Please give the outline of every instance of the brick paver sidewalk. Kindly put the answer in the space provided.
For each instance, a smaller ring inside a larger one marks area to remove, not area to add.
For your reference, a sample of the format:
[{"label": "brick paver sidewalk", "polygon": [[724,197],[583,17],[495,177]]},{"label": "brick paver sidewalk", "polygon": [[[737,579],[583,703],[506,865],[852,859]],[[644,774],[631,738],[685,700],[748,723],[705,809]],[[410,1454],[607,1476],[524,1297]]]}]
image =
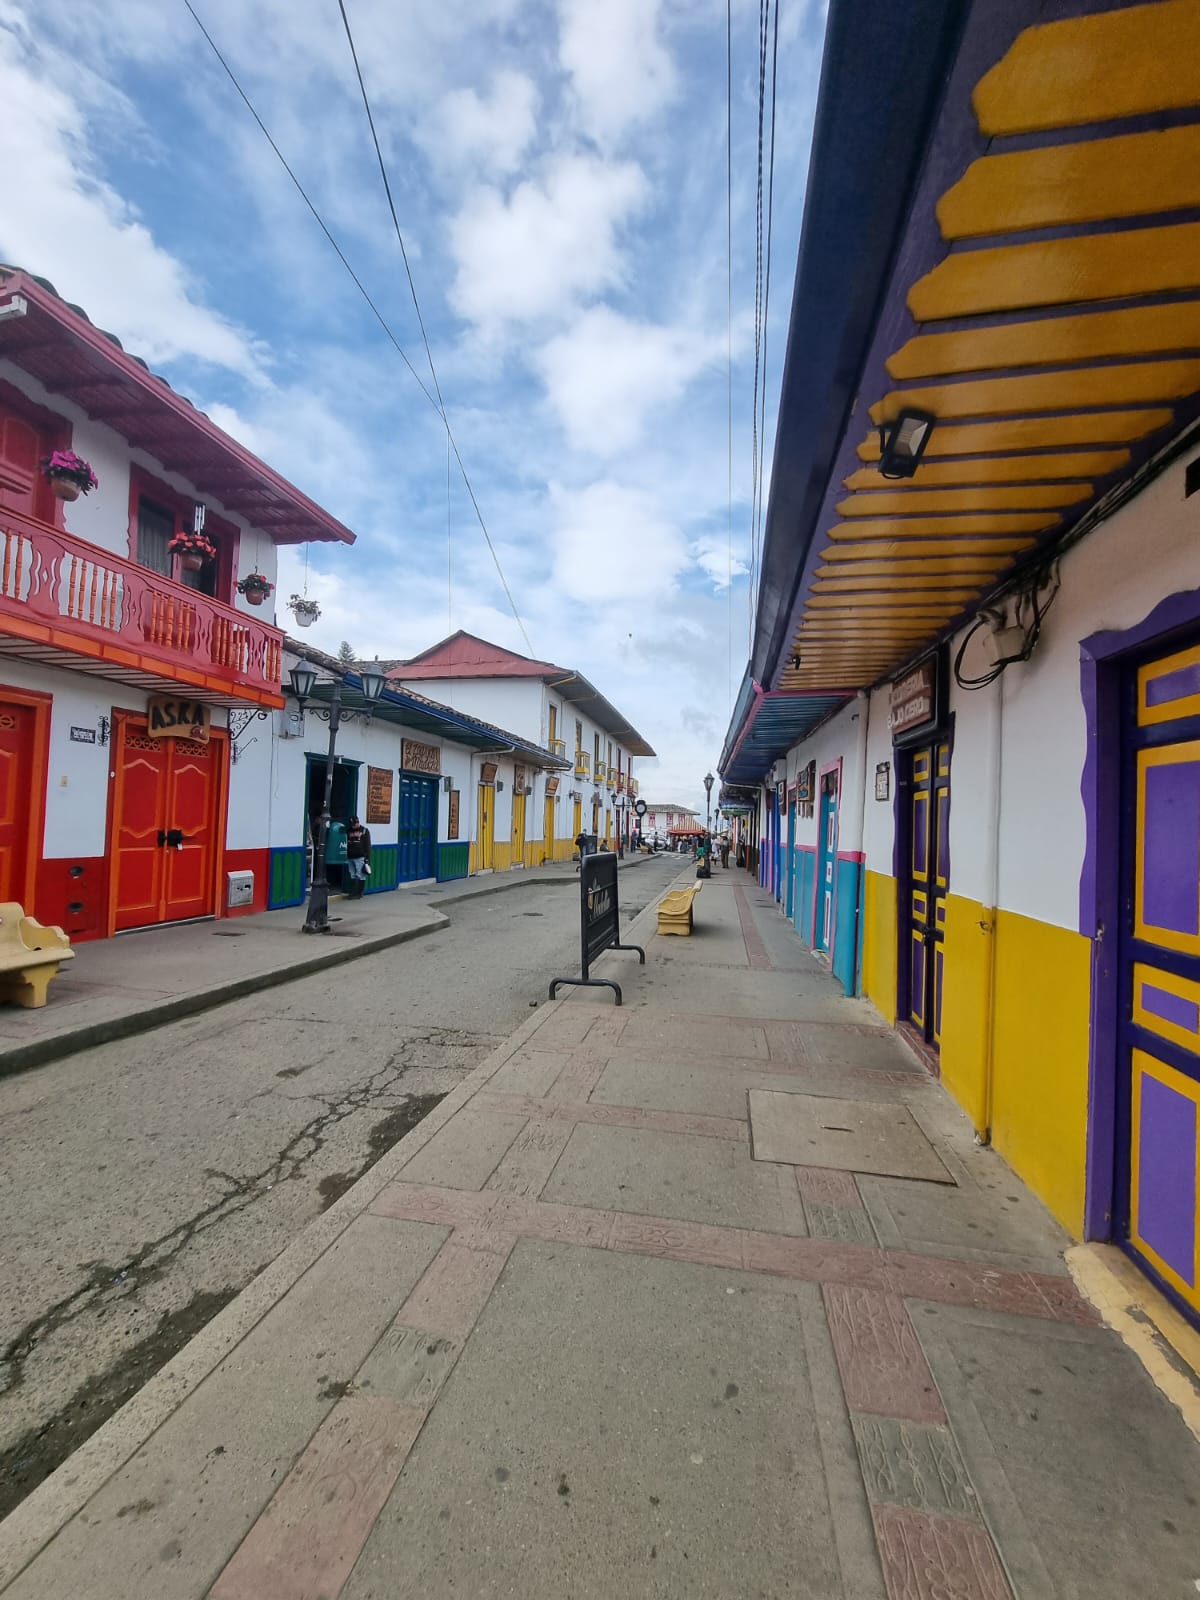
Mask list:
[{"label": "brick paver sidewalk", "polygon": [[[401,1597],[843,1597],[847,1600],[977,1600],[1194,1595],[1200,1575],[1200,1446],[1134,1359],[1078,1295],[1060,1257],[1066,1237],[862,1002],[846,1001],[744,874],[716,872],[701,893],[692,940],[650,938],[647,968],[617,955],[626,1007],[577,996],[542,1011],[0,1529],[0,1577],[6,1600],[200,1600],[397,1600]],[[932,1182],[754,1160],[748,1111],[750,1090],[907,1107],[952,1181]]]}]

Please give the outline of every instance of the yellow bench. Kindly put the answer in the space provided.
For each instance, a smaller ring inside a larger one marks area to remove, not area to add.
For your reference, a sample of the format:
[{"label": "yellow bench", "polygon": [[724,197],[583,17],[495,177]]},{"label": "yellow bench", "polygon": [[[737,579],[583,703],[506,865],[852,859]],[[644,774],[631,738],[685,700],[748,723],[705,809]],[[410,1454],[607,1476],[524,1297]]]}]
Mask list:
[{"label": "yellow bench", "polygon": [[702,886],[698,883],[685,888],[669,892],[659,904],[657,930],[658,934],[674,934],[688,937],[693,931],[694,914],[693,903]]},{"label": "yellow bench", "polygon": [[59,926],[44,926],[32,917],[26,917],[19,902],[0,903],[0,999],[28,1008],[39,1008],[45,1006],[49,982],[57,975],[61,962],[75,958],[69,939]]}]

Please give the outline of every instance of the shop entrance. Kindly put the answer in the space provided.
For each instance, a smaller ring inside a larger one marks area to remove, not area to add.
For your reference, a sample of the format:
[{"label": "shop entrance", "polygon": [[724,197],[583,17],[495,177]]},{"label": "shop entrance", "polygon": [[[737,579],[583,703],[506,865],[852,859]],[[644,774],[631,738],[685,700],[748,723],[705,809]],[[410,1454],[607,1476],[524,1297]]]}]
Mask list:
[{"label": "shop entrance", "polygon": [[[329,820],[347,826],[351,816],[357,814],[358,798],[358,763],[335,758]],[[310,754],[307,758],[306,791],[306,841],[310,856],[309,876],[311,882],[311,852],[315,849],[323,806],[327,760]],[[336,864],[327,864],[327,881],[334,887],[343,887],[344,868]]]},{"label": "shop entrance", "polygon": [[146,719],[118,714],[114,717],[110,817],[110,856],[112,867],[110,927],[116,931],[214,915],[217,909],[217,866],[224,834],[225,734],[214,729],[207,742],[149,737]]},{"label": "shop entrance", "polygon": [[1200,814],[1200,642],[1129,670],[1124,688],[1120,930],[1115,1199],[1115,1232],[1136,1263],[1179,1301],[1193,1320],[1200,1322]]},{"label": "shop entrance", "polygon": [[839,794],[838,771],[830,771],[821,777],[815,894],[816,898],[812,946],[814,950],[830,954],[834,928]]},{"label": "shop entrance", "polygon": [[398,850],[398,881],[403,883],[428,879],[434,877],[434,851],[437,826],[438,780],[430,777],[408,775],[401,771],[399,779]]},{"label": "shop entrance", "polygon": [[36,869],[42,842],[46,779],[46,757],[50,699],[0,688],[0,901],[20,903],[27,914],[37,914],[34,899]]},{"label": "shop entrance", "polygon": [[945,904],[949,881],[950,741],[946,738],[906,753],[908,780],[906,787],[907,880],[903,887],[900,922],[902,990],[900,1012],[919,1031],[926,1044],[937,1050],[940,1046],[944,966]]},{"label": "shop entrance", "polygon": [[476,871],[494,871],[494,816],[495,794],[493,785],[485,783],[479,786],[478,795],[478,841]]}]

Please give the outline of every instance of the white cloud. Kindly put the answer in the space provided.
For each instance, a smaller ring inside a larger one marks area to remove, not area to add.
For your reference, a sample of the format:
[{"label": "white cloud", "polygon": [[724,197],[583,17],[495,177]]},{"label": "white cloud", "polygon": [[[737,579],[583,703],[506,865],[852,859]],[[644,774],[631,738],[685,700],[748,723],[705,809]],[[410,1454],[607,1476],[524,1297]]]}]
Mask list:
[{"label": "white cloud", "polygon": [[728,537],[723,540],[715,536],[707,536],[694,542],[691,547],[691,554],[695,563],[707,576],[717,591],[728,590],[731,569],[734,579],[748,575],[748,568],[738,552],[737,545],[741,543],[740,537],[736,540],[731,562],[730,549]]},{"label": "white cloud", "polygon": [[421,141],[435,164],[469,168],[497,175],[515,171],[535,135],[538,92],[530,77],[511,70],[500,70],[493,78],[490,93],[481,93],[472,88],[455,89],[448,93],[436,108]]},{"label": "white cloud", "polygon": [[637,322],[602,304],[585,311],[570,329],[550,340],[536,359],[550,399],[574,448],[603,456],[616,454],[635,446],[651,414],[660,414],[681,396],[691,381],[712,361],[725,355],[725,336],[712,337],[693,329]]},{"label": "white cloud", "polygon": [[561,0],[560,59],[571,80],[582,128],[604,145],[611,144],[634,125],[650,120],[676,93],[675,65],[659,38],[659,0]]},{"label": "white cloud", "polygon": [[568,596],[579,601],[627,599],[632,584],[642,601],[669,594],[688,561],[686,540],[653,497],[646,492],[604,480],[575,491],[552,485],[551,498],[556,516],[554,582]]},{"label": "white cloud", "polygon": [[90,131],[77,99],[56,85],[22,49],[16,33],[0,25],[0,168],[7,176],[0,226],[0,255],[50,280],[65,298],[83,305],[94,322],[118,335],[132,351],[154,365],[189,356],[252,378],[259,374],[259,357],[249,337],[201,303],[183,265],[157,242],[134,210],[96,172],[89,149]]},{"label": "white cloud", "polygon": [[458,312],[492,336],[508,324],[552,319],[570,311],[579,298],[620,285],[626,271],[618,237],[623,223],[646,201],[647,184],[641,169],[633,162],[609,163],[590,156],[567,156],[553,161],[541,179],[521,182],[507,199],[497,188],[483,187],[471,195],[451,223],[451,247],[458,269],[450,296]]}]

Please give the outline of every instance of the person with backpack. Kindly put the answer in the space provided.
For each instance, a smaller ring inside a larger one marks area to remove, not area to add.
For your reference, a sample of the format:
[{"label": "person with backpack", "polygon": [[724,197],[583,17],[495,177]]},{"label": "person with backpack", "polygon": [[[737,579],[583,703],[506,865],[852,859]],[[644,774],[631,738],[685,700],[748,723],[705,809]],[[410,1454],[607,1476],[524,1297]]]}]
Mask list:
[{"label": "person with backpack", "polygon": [[357,899],[363,896],[371,870],[371,834],[356,816],[351,816],[347,831],[346,840],[348,883],[348,898]]}]

